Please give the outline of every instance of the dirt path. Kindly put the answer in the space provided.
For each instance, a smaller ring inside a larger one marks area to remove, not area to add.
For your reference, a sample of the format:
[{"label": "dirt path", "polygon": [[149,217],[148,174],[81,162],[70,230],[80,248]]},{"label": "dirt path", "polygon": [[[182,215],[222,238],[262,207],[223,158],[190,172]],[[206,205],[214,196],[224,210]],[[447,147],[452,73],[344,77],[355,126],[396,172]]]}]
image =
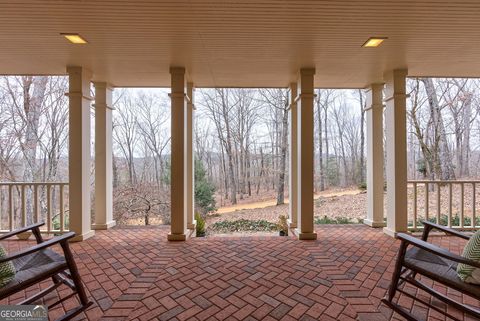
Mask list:
[{"label": "dirt path", "polygon": [[[243,204],[239,204],[232,206],[220,207],[217,211],[218,214],[223,214],[233,212],[240,210],[253,209],[260,209],[276,205],[276,198],[271,200]],[[362,190],[358,189],[349,189],[351,190],[333,191],[326,191],[317,193],[314,195],[314,199],[317,199],[321,197],[329,197],[349,195],[356,195],[362,193]],[[289,204],[289,199],[285,197],[285,204]]]}]

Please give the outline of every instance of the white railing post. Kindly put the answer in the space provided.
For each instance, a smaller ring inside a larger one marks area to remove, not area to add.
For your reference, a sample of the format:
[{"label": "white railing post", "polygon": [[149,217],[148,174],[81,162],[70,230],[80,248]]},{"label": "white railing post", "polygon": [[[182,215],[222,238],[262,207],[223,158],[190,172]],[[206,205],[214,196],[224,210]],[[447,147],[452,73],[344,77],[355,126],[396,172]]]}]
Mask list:
[{"label": "white railing post", "polygon": [[60,190],[59,203],[60,201],[59,208],[59,212],[60,218],[59,216],[60,227],[60,231],[63,232],[64,230],[64,186],[62,183],[60,186]]},{"label": "white railing post", "polygon": [[448,227],[451,227],[452,225],[453,206],[453,192],[452,188],[453,184],[448,184],[449,188],[449,204],[448,221]]},{"label": "white railing post", "polygon": [[417,184],[415,181],[413,184],[413,228],[417,228]]},{"label": "white railing post", "polygon": [[427,182],[425,182],[425,220],[427,220],[428,222],[429,216],[429,183]]},{"label": "white railing post", "polygon": [[476,208],[476,184],[474,181],[472,184],[472,220],[471,224],[472,228],[475,228],[476,226],[476,212],[475,214]]},{"label": "white railing post", "polygon": [[437,191],[437,195],[436,199],[437,203],[437,208],[436,215],[437,213],[436,222],[438,224],[440,224],[441,208],[441,192],[440,187],[441,189],[441,184],[439,183],[436,184]]},{"label": "white railing post", "polygon": [[21,185],[21,219],[22,227],[24,227],[27,225],[26,208],[26,193],[25,191],[26,187],[25,185]]},{"label": "white railing post", "polygon": [[9,198],[8,204],[9,208],[9,228],[11,232],[14,228],[14,213],[13,194],[13,185],[9,185],[9,190],[8,188],[9,194],[8,196]]},{"label": "white railing post", "polygon": [[462,229],[464,225],[464,184],[462,183],[460,183],[460,218],[459,225]]}]

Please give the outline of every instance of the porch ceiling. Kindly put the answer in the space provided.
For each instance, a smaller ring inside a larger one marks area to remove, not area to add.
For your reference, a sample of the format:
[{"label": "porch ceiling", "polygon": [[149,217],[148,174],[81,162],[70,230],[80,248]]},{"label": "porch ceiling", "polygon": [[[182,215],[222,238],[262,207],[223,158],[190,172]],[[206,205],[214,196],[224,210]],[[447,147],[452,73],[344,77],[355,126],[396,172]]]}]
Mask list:
[{"label": "porch ceiling", "polygon": [[[480,77],[480,2],[447,0],[356,0],[344,1],[322,0],[191,0],[165,1],[131,0],[86,0],[80,1],[0,0],[0,74],[65,74],[65,65],[81,65],[93,70],[95,80],[109,81],[116,86],[170,86],[169,65],[181,65],[187,68],[190,78],[198,87],[284,87],[294,80],[299,67],[317,67],[316,86],[344,88],[363,87],[370,83],[382,81],[383,72],[390,69],[407,67],[410,75]],[[89,45],[72,45],[58,34],[63,32],[79,33],[89,41]],[[385,36],[389,38],[381,47],[374,49],[361,48],[362,43],[370,36]]]}]

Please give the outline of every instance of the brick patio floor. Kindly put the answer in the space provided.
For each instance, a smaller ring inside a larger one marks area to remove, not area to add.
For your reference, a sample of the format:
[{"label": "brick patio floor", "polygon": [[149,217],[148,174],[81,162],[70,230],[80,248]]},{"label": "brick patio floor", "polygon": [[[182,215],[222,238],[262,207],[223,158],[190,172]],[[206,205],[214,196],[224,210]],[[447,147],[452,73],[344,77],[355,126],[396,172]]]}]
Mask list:
[{"label": "brick patio floor", "polygon": [[[97,232],[95,237],[84,242],[72,244],[82,278],[94,303],[79,319],[98,320],[348,320],[402,320],[380,302],[389,284],[398,245],[397,241],[384,235],[381,230],[358,225],[317,226],[318,241],[298,241],[292,238],[268,237],[212,237],[204,239],[191,239],[186,242],[173,243],[165,241],[169,227],[141,228],[118,228],[108,231]],[[445,320],[443,316],[416,303],[402,295],[399,299],[403,306],[408,308],[422,319]],[[464,245],[463,241],[450,237],[432,237],[433,242],[459,254]],[[72,298],[50,312],[50,318],[55,319],[77,303]],[[29,242],[12,240],[5,243],[10,252],[29,245]],[[59,293],[53,293],[46,297],[46,305],[69,291],[62,288]],[[408,286],[407,290],[427,300],[432,299],[425,293]],[[1,304],[17,302],[24,298],[25,293],[20,293]],[[461,295],[436,284],[436,289],[457,297]],[[29,294],[49,284],[46,282],[29,290]],[[464,302],[478,306],[479,302],[463,298]],[[463,319],[460,313],[450,308],[449,312]],[[446,308],[442,303],[433,301],[439,307]]]}]

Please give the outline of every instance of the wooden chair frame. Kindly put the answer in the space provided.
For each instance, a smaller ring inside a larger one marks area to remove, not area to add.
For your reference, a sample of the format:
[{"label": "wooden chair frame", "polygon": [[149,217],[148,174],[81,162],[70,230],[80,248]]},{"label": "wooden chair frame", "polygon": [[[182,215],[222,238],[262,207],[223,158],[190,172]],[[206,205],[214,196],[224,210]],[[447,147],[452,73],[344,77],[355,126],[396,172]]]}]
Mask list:
[{"label": "wooden chair frame", "polygon": [[[435,229],[456,237],[459,237],[465,240],[469,240],[470,236],[450,228],[426,221],[422,221],[424,228],[421,240],[408,234],[400,233],[396,236],[401,242],[390,287],[386,296],[382,302],[408,320],[417,321],[417,318],[404,308],[394,301],[394,297],[397,291],[405,295],[454,320],[459,319],[424,300],[416,297],[400,288],[402,284],[407,283],[411,284],[424,291],[443,302],[469,315],[480,319],[480,309],[463,304],[450,298],[415,278],[417,274],[423,275],[422,272],[410,267],[404,266],[405,258],[409,246],[414,247],[433,254],[439,257],[444,258],[457,263],[461,263],[480,268],[480,262],[467,259],[459,255],[452,253],[447,250],[427,242],[431,230]],[[480,301],[480,286],[478,286],[478,294],[473,297],[471,293],[467,293],[461,289],[445,285],[463,294],[468,295]],[[442,283],[441,276],[432,280]],[[428,278],[433,278],[429,274]]]},{"label": "wooden chair frame", "polygon": [[19,284],[14,286],[5,293],[0,296],[0,300],[8,297],[13,294],[39,283],[50,277],[54,284],[17,304],[22,305],[31,304],[57,288],[63,284],[69,287],[73,292],[48,306],[49,309],[78,294],[80,305],[66,312],[66,314],[56,320],[58,321],[69,320],[87,309],[93,303],[88,298],[80,276],[72,253],[69,246],[69,239],[75,236],[75,232],[69,232],[48,240],[44,240],[39,229],[45,223],[38,223],[1,235],[0,241],[25,232],[31,231],[35,237],[37,245],[27,248],[15,253],[10,254],[4,258],[0,258],[0,263],[6,262],[44,250],[57,244],[61,245],[66,264],[49,271],[47,276],[35,277]]}]

